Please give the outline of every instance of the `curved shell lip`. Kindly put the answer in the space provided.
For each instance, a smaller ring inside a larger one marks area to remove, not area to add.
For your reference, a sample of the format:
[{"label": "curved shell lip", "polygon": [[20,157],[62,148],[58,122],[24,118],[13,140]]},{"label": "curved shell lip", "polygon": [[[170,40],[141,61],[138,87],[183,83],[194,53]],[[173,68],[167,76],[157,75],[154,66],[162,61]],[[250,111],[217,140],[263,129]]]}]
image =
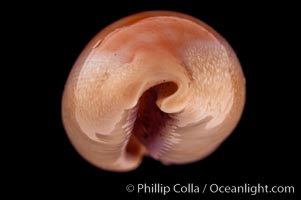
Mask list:
[{"label": "curved shell lip", "polygon": [[[103,169],[101,170],[109,171],[117,173],[123,173],[131,171],[136,169],[140,167],[144,156],[146,151],[142,145],[141,147],[143,148],[137,153],[141,155],[141,156],[136,158],[135,164],[130,167],[125,168],[121,168],[116,165],[116,167],[107,167],[100,164],[96,161],[90,158],[89,156],[85,155],[85,153],[78,148],[77,147],[76,143],[74,142],[70,133],[67,129],[65,124],[67,123],[64,119],[63,115],[62,117],[62,124],[67,136],[69,143],[70,141],[71,146],[80,157],[82,159],[94,167],[98,169]],[[81,136],[88,140],[92,140],[85,134],[82,134]],[[113,165],[118,164],[118,160],[117,159]],[[63,114],[63,108],[62,110],[62,116]]]}]

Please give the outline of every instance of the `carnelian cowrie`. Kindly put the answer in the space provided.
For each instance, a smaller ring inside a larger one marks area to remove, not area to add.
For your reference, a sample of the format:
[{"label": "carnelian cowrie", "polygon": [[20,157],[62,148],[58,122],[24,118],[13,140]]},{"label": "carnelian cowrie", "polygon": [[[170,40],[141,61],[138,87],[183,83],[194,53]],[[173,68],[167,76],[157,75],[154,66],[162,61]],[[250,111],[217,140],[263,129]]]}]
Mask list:
[{"label": "carnelian cowrie", "polygon": [[245,101],[245,79],[239,62],[234,52],[227,42],[217,32],[200,20],[184,14],[166,11],[152,11],[137,14],[124,18],[106,27],[95,36],[85,48],[75,63],[65,86],[62,101],[62,116],[64,127],[71,142],[80,155],[94,165],[102,169],[114,171],[128,171],[137,168],[141,162],[143,156],[149,156],[165,164],[183,164],[198,161],[211,153],[226,139],[236,126],[241,116]]}]

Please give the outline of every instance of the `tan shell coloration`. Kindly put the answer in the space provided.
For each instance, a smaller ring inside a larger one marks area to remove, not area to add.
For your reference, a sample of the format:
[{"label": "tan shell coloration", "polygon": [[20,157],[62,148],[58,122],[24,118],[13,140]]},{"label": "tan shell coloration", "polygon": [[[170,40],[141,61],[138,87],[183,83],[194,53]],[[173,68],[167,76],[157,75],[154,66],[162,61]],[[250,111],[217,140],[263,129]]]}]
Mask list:
[{"label": "tan shell coloration", "polygon": [[181,164],[193,162],[203,158],[215,150],[233,130],[241,116],[245,100],[245,80],[237,57],[226,41],[210,27],[199,20],[187,15],[165,11],[154,11],[141,13],[124,18],[107,27],[97,34],[86,47],[75,63],[66,84],[62,101],[62,113],[63,123],[68,136],[75,148],[86,160],[100,168],[113,171],[131,171],[140,165],[143,156],[149,156],[166,164]]}]

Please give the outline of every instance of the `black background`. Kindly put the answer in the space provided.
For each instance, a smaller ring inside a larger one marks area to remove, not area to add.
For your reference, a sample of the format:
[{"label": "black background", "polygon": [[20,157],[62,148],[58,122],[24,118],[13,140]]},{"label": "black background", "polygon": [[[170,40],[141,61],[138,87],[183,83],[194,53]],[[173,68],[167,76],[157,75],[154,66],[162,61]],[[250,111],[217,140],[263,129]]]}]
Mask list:
[{"label": "black background", "polygon": [[[25,78],[29,84],[24,90],[23,101],[28,114],[20,114],[29,133],[22,142],[25,147],[21,149],[18,155],[25,160],[16,166],[26,178],[15,178],[19,186],[29,186],[28,193],[34,194],[37,189],[44,194],[58,196],[63,193],[89,196],[93,194],[99,199],[108,199],[103,195],[121,195],[125,198],[134,199],[142,199],[147,195],[126,192],[125,188],[126,184],[151,183],[159,183],[168,185],[193,183],[197,185],[216,183],[222,185],[262,184],[275,185],[296,185],[300,167],[296,161],[300,161],[300,153],[297,152],[298,142],[297,136],[301,131],[297,128],[300,117],[296,115],[300,107],[297,103],[298,81],[296,70],[298,57],[294,48],[297,44],[296,29],[296,16],[293,5],[273,4],[268,5],[240,3],[231,5],[227,4],[198,2],[176,0],[174,1],[115,1],[97,4],[72,2],[68,6],[57,3],[25,5],[32,9],[24,9],[20,16],[19,21],[26,43],[24,51],[30,54],[25,61],[29,61],[25,71],[30,74]],[[217,151],[205,159],[193,164],[177,166],[165,166],[156,161],[146,158],[137,170],[126,173],[116,173],[100,170],[89,164],[78,155],[68,140],[62,125],[61,116],[61,98],[65,82],[74,62],[84,47],[95,34],[107,25],[125,16],[147,10],[169,10],[182,12],[198,18],[210,25],[230,43],[240,60],[247,81],[247,95],[245,109],[241,120],[236,129]],[[184,195],[176,195],[176,199],[204,199],[208,197],[219,199],[225,196],[219,194],[188,194]],[[256,199],[271,197],[272,198],[288,199],[297,196],[288,194],[279,194],[275,195],[257,195]],[[225,195],[239,199],[250,197],[250,195]],[[157,194],[156,199],[166,198]]]}]

